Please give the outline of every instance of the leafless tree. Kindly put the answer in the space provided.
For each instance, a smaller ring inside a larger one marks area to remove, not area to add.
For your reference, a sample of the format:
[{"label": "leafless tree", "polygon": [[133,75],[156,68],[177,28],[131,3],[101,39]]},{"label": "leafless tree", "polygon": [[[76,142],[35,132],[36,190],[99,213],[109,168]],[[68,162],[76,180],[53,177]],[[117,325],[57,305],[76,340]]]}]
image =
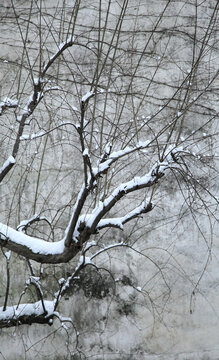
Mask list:
[{"label": "leafless tree", "polygon": [[[183,217],[193,219],[199,233],[206,243],[209,254],[203,272],[210,258],[218,200],[215,193],[217,168],[216,139],[218,129],[216,100],[217,84],[217,24],[218,4],[217,0],[205,1],[177,2],[168,0],[154,5],[149,1],[85,1],[75,0],[74,4],[64,0],[62,5],[55,1],[13,1],[1,9],[1,55],[2,70],[0,114],[1,136],[1,207],[0,242],[5,273],[1,286],[4,290],[3,305],[0,309],[0,328],[36,323],[52,325],[54,319],[72,323],[72,319],[63,317],[58,311],[58,306],[87,266],[99,270],[102,258],[107,272],[106,255],[116,251],[133,251],[153,263],[168,289],[168,283],[158,262],[151,257],[150,249],[139,246],[139,239],[144,240],[146,226],[150,222],[149,237],[152,227],[161,227],[169,221],[175,221],[175,235]],[[20,290],[10,275],[19,262],[19,273],[25,277],[24,288]],[[202,228],[207,219],[211,232]],[[152,235],[151,241],[155,249],[159,247]],[[139,292],[144,292],[138,285],[130,283]],[[55,264],[66,264],[56,269]],[[145,297],[149,296],[145,287]]]}]

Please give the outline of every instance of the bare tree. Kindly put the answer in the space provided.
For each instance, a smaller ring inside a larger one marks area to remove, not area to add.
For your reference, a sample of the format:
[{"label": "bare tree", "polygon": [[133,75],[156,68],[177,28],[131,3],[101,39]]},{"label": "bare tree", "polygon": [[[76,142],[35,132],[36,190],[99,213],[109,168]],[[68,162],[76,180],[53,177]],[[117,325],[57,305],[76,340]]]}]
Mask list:
[{"label": "bare tree", "polygon": [[[0,170],[1,194],[1,206],[0,242],[5,268],[3,305],[0,309],[0,328],[36,323],[52,325],[54,318],[59,318],[61,323],[73,321],[69,318],[64,318],[57,310],[62,299],[87,266],[99,269],[102,255],[120,248],[140,254],[153,264],[167,283],[161,267],[150,255],[139,246],[138,238],[144,239],[144,232],[140,229],[147,224],[153,213],[158,214],[157,224],[162,227],[169,219],[168,197],[175,191],[179,196],[174,215],[177,223],[186,216],[194,220],[198,230],[206,243],[209,254],[204,270],[210,258],[213,234],[202,230],[202,218],[207,218],[211,229],[216,219],[215,214],[218,202],[214,189],[216,176],[216,160],[217,110],[216,106],[217,50],[216,32],[218,7],[217,1],[196,1],[180,6],[176,1],[166,1],[154,6],[148,1],[103,1],[93,2],[76,0],[73,5],[64,0],[62,7],[58,2],[40,1],[11,1],[10,5],[1,9],[2,28],[7,30],[1,34],[3,47],[1,57],[3,69],[2,74],[0,113],[1,135],[1,159],[3,164]],[[28,278],[22,290],[13,297],[11,288],[18,285],[11,280],[10,269],[18,260],[22,275],[28,270]],[[68,263],[68,274],[62,268],[53,279],[53,286],[50,290],[45,272],[52,273],[54,265]],[[131,284],[137,291],[142,292],[140,287]],[[32,300],[27,300],[29,291],[32,295]],[[159,209],[164,209],[161,220]]]}]

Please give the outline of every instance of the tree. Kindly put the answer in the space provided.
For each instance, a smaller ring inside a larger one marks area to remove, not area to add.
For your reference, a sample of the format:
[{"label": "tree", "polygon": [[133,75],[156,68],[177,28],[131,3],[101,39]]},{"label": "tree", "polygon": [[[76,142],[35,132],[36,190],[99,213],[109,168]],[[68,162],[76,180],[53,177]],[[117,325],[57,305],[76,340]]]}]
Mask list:
[{"label": "tree", "polygon": [[[0,105],[1,123],[1,159],[3,164],[0,171],[2,211],[0,229],[0,242],[2,254],[5,259],[4,300],[0,312],[0,328],[36,323],[52,325],[54,318],[59,318],[61,323],[73,321],[69,318],[65,318],[56,310],[69,288],[73,286],[85,267],[99,268],[98,258],[114,249],[120,248],[142,253],[150,262],[154,260],[139,248],[137,235],[142,238],[140,227],[158,208],[167,208],[161,223],[165,224],[169,217],[167,201],[168,193],[177,186],[181,203],[175,214],[177,220],[188,215],[194,220],[209,249],[208,264],[213,238],[203,231],[200,222],[207,216],[210,225],[214,224],[217,199],[213,189],[216,168],[214,155],[215,137],[217,133],[216,90],[217,67],[215,55],[217,50],[216,33],[218,1],[183,3],[181,8],[177,2],[167,1],[160,3],[155,10],[149,3],[124,0],[118,3],[110,1],[89,2],[75,1],[74,6],[66,1],[61,8],[58,2],[49,9],[47,1],[32,2],[11,2],[11,6],[2,9],[2,27],[6,28],[2,41],[9,46],[14,46],[8,61],[2,54],[6,82],[2,84],[2,101]],[[22,292],[15,297],[13,305],[9,300],[11,289],[10,268],[17,260],[21,266],[28,267],[29,275]],[[50,274],[55,264],[67,264],[71,265],[71,272],[66,276],[54,277],[52,289],[48,289],[46,273]],[[35,289],[32,300],[23,302],[31,290]],[[8,26],[10,21],[16,25],[9,35]],[[118,230],[116,234],[124,239],[116,241],[113,229]],[[162,276],[162,268],[155,262],[158,271]],[[126,229],[126,235],[118,235],[122,229]],[[192,15],[186,18],[190,9]],[[141,287],[134,287],[141,293]],[[48,265],[42,272],[43,264]]]}]

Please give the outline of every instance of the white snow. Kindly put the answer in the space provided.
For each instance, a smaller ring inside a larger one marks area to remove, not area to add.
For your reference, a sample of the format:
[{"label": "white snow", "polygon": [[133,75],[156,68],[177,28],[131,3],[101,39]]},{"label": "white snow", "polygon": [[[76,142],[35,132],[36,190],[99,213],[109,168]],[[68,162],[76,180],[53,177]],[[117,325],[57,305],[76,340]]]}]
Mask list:
[{"label": "white snow", "polygon": [[86,245],[84,251],[85,252],[93,246],[96,246],[96,241],[92,240],[92,241],[86,243]]},{"label": "white snow", "polygon": [[89,153],[87,148],[85,148],[85,150],[83,152],[83,156],[89,156]]},{"label": "white snow", "polygon": [[66,322],[71,322],[72,324],[72,319],[69,317],[65,317],[61,315],[57,312],[54,312],[54,314],[60,321],[61,322],[62,322],[62,325],[61,326],[67,329],[68,329],[63,323]]},{"label": "white snow", "polygon": [[63,50],[62,49],[66,44],[66,42],[61,42],[63,43],[60,43],[59,47],[58,45],[59,50]]},{"label": "white snow", "polygon": [[105,153],[108,154],[110,153],[112,146],[112,145],[110,142],[106,144],[105,149]]},{"label": "white snow", "polygon": [[[37,302],[32,304],[20,304],[19,306],[15,305],[13,306],[7,307],[5,311],[3,311],[3,307],[0,307],[0,321],[3,320],[3,321],[12,319],[16,319],[22,316],[29,316],[33,315],[38,316],[44,314],[44,311],[41,300]],[[54,302],[52,301],[44,301],[44,305],[46,310],[48,314],[45,316],[48,317],[54,313]]]},{"label": "white snow", "polygon": [[75,272],[79,269],[81,265],[85,265],[92,264],[90,257],[82,256],[81,255],[77,265],[75,269]]},{"label": "white snow", "polygon": [[31,276],[30,277],[26,282],[27,285],[34,284],[38,289],[41,294],[42,296],[43,294],[43,293],[41,289],[40,278],[41,277]]},{"label": "white snow", "polygon": [[25,134],[24,133],[21,137],[20,135],[20,139],[21,141],[26,140],[32,140],[36,138],[40,137],[46,134],[45,132],[41,131],[39,133]]},{"label": "white snow", "polygon": [[45,64],[43,68],[43,74],[48,68],[48,64],[53,62],[56,58],[57,56],[63,49],[66,44],[70,44],[74,42],[74,37],[70,36],[66,41],[59,44],[58,49],[50,58],[48,63]]},{"label": "white snow", "polygon": [[137,149],[146,148],[150,143],[150,141],[148,140],[146,141],[140,141],[138,142],[136,147]]},{"label": "white snow", "polygon": [[65,283],[65,279],[64,278],[60,278],[58,281],[59,285],[63,285]]},{"label": "white snow", "polygon": [[82,102],[86,102],[88,99],[94,95],[94,92],[92,91],[87,92],[84,96],[83,96],[81,100]]},{"label": "white snow", "polygon": [[122,231],[123,227],[123,218],[104,218],[106,219],[101,219],[98,224],[97,228],[103,228],[109,226],[109,227],[112,226],[120,228]]},{"label": "white snow", "polygon": [[146,141],[139,141],[136,146],[136,147],[133,148],[127,147],[122,150],[115,151],[111,153],[108,159],[102,163],[98,164],[98,168],[93,169],[93,172],[95,176],[97,173],[101,173],[108,169],[112,163],[121,158],[137,150],[140,150],[145,148],[152,142],[149,140]]},{"label": "white snow", "polygon": [[7,261],[9,261],[11,256],[11,251],[7,251],[5,254],[5,255],[7,259]]},{"label": "white snow", "polygon": [[34,220],[40,216],[38,214],[34,214],[31,218],[26,220],[22,220],[18,226],[17,225],[17,229],[19,232],[23,232],[23,229],[26,225]]},{"label": "white snow", "polygon": [[34,85],[38,85],[40,80],[38,77],[35,77],[34,80]]},{"label": "white snow", "polygon": [[[68,225],[65,230],[65,234],[64,241],[66,240],[70,227],[71,224],[74,217],[75,212],[80,201],[85,188],[85,187],[84,183],[79,193],[75,204],[73,210],[71,217],[69,221]],[[76,226],[74,230],[73,237],[73,242],[74,240],[77,244],[77,237],[79,234],[78,230],[77,230],[79,222],[79,220],[78,219]],[[88,176],[88,184],[89,182],[91,178],[92,177]]]},{"label": "white snow", "polygon": [[65,45],[74,41],[74,37],[70,36],[69,37],[66,41],[61,43],[58,47],[60,52],[61,49],[62,50]]},{"label": "white snow", "polygon": [[31,103],[33,100],[34,94],[34,90],[29,97],[28,101],[25,107],[24,106],[23,115],[29,115],[30,111],[29,107]]},{"label": "white snow", "polygon": [[[89,216],[87,214],[85,221],[87,226],[91,228],[95,220],[103,209],[107,207],[121,192],[125,192],[124,193],[128,192],[133,188],[137,186],[137,187],[149,184],[153,179],[152,172],[153,174],[154,166],[151,171],[149,173],[144,176],[140,177],[136,177],[130,181],[127,182],[119,185],[112,193],[111,195],[102,202],[100,201],[98,205]],[[107,222],[112,221],[112,225],[120,227],[122,230],[122,221],[125,221],[126,217],[122,218],[110,219],[103,219],[99,221],[99,226],[103,227],[103,225],[106,226]],[[131,212],[130,214],[134,215],[135,214]],[[135,208],[138,210],[139,212],[139,208]],[[156,163],[156,167],[158,166]],[[136,211],[135,209],[134,212]]]},{"label": "white snow", "polygon": [[4,98],[3,102],[0,102],[0,115],[2,111],[3,106],[4,107],[16,107],[18,104],[18,100],[16,99],[13,100],[13,99],[7,97],[5,98]]},{"label": "white snow", "polygon": [[1,223],[0,224],[0,234],[1,240],[3,240],[7,241],[8,239],[13,242],[17,244],[25,246],[33,252],[33,253],[38,254],[50,255],[58,254],[62,254],[64,250],[64,240],[61,240],[57,242],[49,242],[33,237],[24,234],[18,231],[17,231],[10,227]]},{"label": "white snow", "polygon": [[[120,184],[104,202],[100,202],[99,204],[93,211],[85,220],[87,226],[91,228],[94,223],[96,219],[100,214],[104,208],[107,208],[111,204],[113,205],[114,200],[122,193],[120,192],[126,193],[137,187],[149,186],[155,180],[154,176],[158,170],[159,174],[164,173],[164,171],[172,166],[173,163],[175,167],[175,161],[173,157],[174,154],[176,158],[180,152],[185,152],[182,147],[174,148],[174,145],[166,149],[164,161],[162,162],[157,162],[148,173],[141,177],[136,177],[126,183]],[[108,160],[101,164],[99,164],[99,168],[94,170],[95,175],[102,172],[110,166],[113,161],[114,157],[117,158],[125,155],[131,151],[133,151],[128,148],[111,154]],[[103,219],[99,221],[99,226],[102,227],[107,226],[107,224],[117,226],[122,229],[122,224],[127,219],[123,218],[119,218],[115,219]],[[134,216],[140,213],[140,208],[136,208],[133,213],[126,216]],[[137,148],[140,149],[143,147],[147,146],[148,142],[144,143],[139,143]],[[140,206],[146,206],[145,204]]]},{"label": "white snow", "polygon": [[0,169],[0,175],[10,164],[14,164],[15,162],[15,161],[14,157],[10,155],[6,161],[5,161],[3,165]]}]

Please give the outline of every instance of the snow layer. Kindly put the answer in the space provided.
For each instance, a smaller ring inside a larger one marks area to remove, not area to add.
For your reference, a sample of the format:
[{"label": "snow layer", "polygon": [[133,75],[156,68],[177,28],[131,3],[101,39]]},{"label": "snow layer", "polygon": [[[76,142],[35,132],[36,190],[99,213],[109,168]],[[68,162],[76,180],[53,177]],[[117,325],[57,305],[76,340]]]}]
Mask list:
[{"label": "snow layer", "polygon": [[4,102],[0,102],[0,116],[2,112],[5,107],[9,107],[8,108],[12,107],[16,107],[18,104],[18,100],[16,99],[12,100],[14,99],[8,98],[7,97],[2,101]]},{"label": "snow layer", "polygon": [[44,131],[40,131],[39,133],[28,134],[24,134],[21,136],[20,137],[21,142],[23,140],[31,140],[42,136],[46,134]]},{"label": "snow layer", "polygon": [[[31,315],[35,316],[39,316],[45,313],[44,312],[44,311],[41,300],[37,302],[32,304],[31,303],[27,304],[20,304],[19,306],[15,305],[13,306],[7,307],[5,311],[3,311],[3,307],[0,307],[0,321],[3,320],[3,321],[18,318],[22,316],[31,316]],[[54,302],[52,301],[44,301],[44,305],[47,312],[46,318],[47,317],[51,316],[54,312]]]},{"label": "snow layer", "polygon": [[62,254],[64,250],[64,240],[63,240],[56,242],[49,242],[33,237],[24,234],[20,232],[15,230],[8,226],[1,223],[0,224],[0,235],[1,239],[7,241],[7,238],[8,239],[17,244],[25,246],[30,249],[33,253],[47,255]]},{"label": "snow layer", "polygon": [[88,92],[83,96],[81,101],[84,102],[85,102],[91,97],[94,95],[93,91],[90,91]]},{"label": "snow layer", "polygon": [[14,164],[15,162],[15,160],[13,156],[9,156],[9,158],[8,158],[0,169],[0,175],[5,169],[6,168],[11,164]]}]

